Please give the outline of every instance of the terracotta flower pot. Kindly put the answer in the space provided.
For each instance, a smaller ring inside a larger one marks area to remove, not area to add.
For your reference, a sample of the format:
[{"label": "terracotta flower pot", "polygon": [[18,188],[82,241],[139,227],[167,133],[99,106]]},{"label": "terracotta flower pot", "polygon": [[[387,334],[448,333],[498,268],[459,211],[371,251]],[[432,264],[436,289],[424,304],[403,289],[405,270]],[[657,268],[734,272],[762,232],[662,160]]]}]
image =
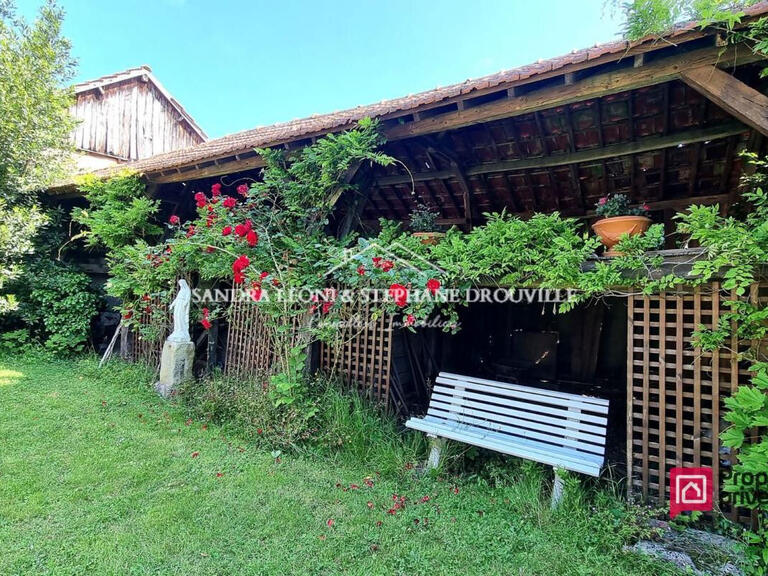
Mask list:
[{"label": "terracotta flower pot", "polygon": [[445,236],[445,233],[439,232],[415,232],[411,234],[415,237],[420,238],[421,243],[427,245],[434,245],[438,244],[441,239]]},{"label": "terracotta flower pot", "polygon": [[606,218],[599,220],[592,225],[592,229],[600,238],[606,249],[604,256],[611,257],[620,255],[623,253],[612,250],[613,246],[617,244],[621,236],[625,234],[634,235],[639,235],[647,231],[652,222],[650,219],[644,216],[618,216]]}]

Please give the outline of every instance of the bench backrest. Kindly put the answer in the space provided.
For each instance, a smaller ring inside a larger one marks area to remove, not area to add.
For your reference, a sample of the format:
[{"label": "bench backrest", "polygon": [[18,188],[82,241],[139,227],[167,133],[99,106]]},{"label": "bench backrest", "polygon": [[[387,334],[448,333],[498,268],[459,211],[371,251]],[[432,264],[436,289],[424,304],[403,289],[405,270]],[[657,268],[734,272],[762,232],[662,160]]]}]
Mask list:
[{"label": "bench backrest", "polygon": [[608,408],[608,400],[500,382],[445,372],[441,372],[436,381],[428,411],[428,416],[470,427],[508,435],[522,440],[526,439],[600,456],[604,456]]}]

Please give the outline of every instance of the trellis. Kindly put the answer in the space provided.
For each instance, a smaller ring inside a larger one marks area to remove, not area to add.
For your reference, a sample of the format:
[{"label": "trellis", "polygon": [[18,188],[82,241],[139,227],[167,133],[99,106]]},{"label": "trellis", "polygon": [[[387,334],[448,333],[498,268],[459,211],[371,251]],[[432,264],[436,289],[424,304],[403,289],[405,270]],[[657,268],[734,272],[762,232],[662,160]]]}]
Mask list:
[{"label": "trellis", "polygon": [[[239,299],[230,304],[229,315],[229,324],[224,372],[228,375],[241,376],[267,373],[272,370],[275,360],[271,329],[268,324],[266,314],[251,300]],[[292,344],[298,342],[302,323],[305,319],[303,315],[292,316]]]},{"label": "trellis", "polygon": [[[713,469],[715,502],[719,501],[721,463],[733,462],[734,455],[722,449],[719,434],[727,424],[722,418],[725,408],[723,401],[750,378],[748,361],[740,361],[737,356],[760,343],[740,343],[734,334],[726,348],[707,352],[693,346],[693,334],[699,327],[716,328],[723,313],[729,311],[724,302],[738,298],[736,294],[721,290],[720,283],[716,283],[679,293],[650,296],[634,295],[628,300],[627,417],[627,470],[629,481],[628,490],[647,501],[666,502],[669,496],[669,469],[673,467],[709,467]],[[764,304],[768,299],[768,286],[754,284],[747,297],[753,304]],[[736,518],[739,511],[722,508]]]},{"label": "trellis", "polygon": [[[130,332],[130,347],[126,358],[134,362],[141,362],[153,367],[159,367],[163,344],[170,331],[170,319],[158,327],[157,339],[143,336],[140,329],[135,329]],[[142,310],[138,320],[140,325],[147,326],[154,322],[156,317],[168,318],[168,303],[157,295],[145,303],[151,311]]]},{"label": "trellis", "polygon": [[273,349],[268,326],[265,321],[264,314],[258,307],[251,302],[235,300],[231,305],[229,312],[229,327],[227,341],[225,365],[225,374],[234,376],[269,372],[273,362]]},{"label": "trellis", "polygon": [[[341,330],[341,341],[333,345],[324,343],[320,346],[320,365],[324,372],[338,374],[348,386],[355,387],[366,393],[377,402],[388,403],[390,398],[390,382],[392,347],[393,317],[389,314],[382,314],[372,319],[372,306],[368,303],[360,303],[350,311],[350,321]],[[362,327],[355,321],[355,317],[363,322]]]}]

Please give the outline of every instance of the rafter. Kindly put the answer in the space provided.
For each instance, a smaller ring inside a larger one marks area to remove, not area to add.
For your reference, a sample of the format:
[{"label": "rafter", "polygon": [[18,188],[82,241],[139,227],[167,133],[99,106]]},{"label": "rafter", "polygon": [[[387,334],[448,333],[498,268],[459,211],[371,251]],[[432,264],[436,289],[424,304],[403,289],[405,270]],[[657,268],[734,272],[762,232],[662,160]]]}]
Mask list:
[{"label": "rafter", "polygon": [[[739,122],[729,122],[724,124],[660,136],[651,136],[624,143],[570,153],[534,158],[487,163],[464,168],[463,173],[467,177],[486,173],[537,169],[600,161],[610,158],[659,150],[687,144],[728,137],[745,132],[747,128]],[[435,179],[446,178],[452,175],[452,171],[438,171],[440,172],[414,174],[414,179],[421,181]],[[410,177],[394,176],[377,178],[377,185],[383,186],[410,182]]]}]

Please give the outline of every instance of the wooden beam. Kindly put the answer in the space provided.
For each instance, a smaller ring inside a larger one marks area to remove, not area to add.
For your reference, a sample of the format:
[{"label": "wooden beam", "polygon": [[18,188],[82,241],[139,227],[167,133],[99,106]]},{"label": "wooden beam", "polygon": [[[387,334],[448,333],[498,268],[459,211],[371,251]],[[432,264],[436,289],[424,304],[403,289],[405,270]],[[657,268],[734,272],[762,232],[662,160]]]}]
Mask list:
[{"label": "wooden beam", "polygon": [[[632,154],[636,154],[688,144],[728,137],[744,132],[748,129],[738,121],[664,136],[647,137],[630,142],[570,153],[535,158],[487,163],[463,169],[464,176],[469,176],[488,173],[547,168],[600,161],[610,158]],[[378,186],[401,184],[410,182],[410,178],[406,176],[379,177],[376,182]],[[446,178],[454,174],[453,170],[446,173],[440,172],[413,174],[414,178],[420,181],[433,179]]]},{"label": "wooden beam", "polygon": [[731,49],[724,51],[718,48],[707,48],[659,60],[637,68],[631,68],[595,75],[569,85],[556,86],[458,111],[450,112],[419,121],[394,126],[383,132],[389,140],[394,140],[443,131],[524,114],[630,90],[667,82],[680,78],[682,71],[703,66],[732,66],[764,59],[743,48],[738,51]]},{"label": "wooden beam", "polygon": [[682,71],[681,78],[684,82],[707,98],[746,124],[764,135],[768,135],[768,97],[747,85],[731,75],[712,65],[708,65]]}]

